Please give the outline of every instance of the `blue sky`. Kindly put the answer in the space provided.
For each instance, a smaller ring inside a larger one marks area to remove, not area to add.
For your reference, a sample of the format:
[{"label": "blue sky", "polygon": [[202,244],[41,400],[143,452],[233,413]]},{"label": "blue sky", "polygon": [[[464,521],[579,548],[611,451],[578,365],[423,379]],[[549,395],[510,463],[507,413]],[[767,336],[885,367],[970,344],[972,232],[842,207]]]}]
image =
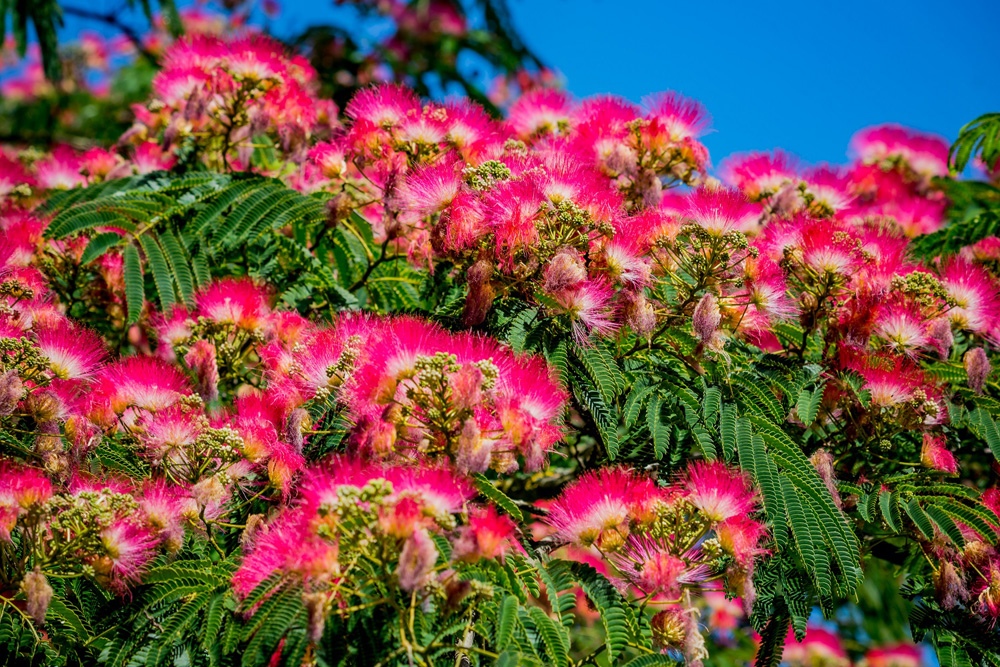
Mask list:
[{"label": "blue sky", "polygon": [[[844,162],[850,136],[863,126],[892,121],[954,138],[962,124],[987,111],[1000,111],[1000,50],[995,45],[1000,16],[1000,4],[994,0],[970,0],[945,3],[922,0],[854,0],[830,2],[670,2],[666,0],[510,0],[514,23],[529,46],[550,66],[564,74],[568,90],[579,97],[611,93],[639,102],[645,94],[672,89],[703,101],[713,117],[712,131],[704,140],[716,164],[731,152],[783,148],[810,162]],[[282,13],[273,28],[286,36],[313,24],[349,18],[351,9],[335,6],[333,0],[284,0]],[[91,0],[88,6],[117,5],[117,0]],[[83,25],[75,21],[67,24],[68,37]]]}]

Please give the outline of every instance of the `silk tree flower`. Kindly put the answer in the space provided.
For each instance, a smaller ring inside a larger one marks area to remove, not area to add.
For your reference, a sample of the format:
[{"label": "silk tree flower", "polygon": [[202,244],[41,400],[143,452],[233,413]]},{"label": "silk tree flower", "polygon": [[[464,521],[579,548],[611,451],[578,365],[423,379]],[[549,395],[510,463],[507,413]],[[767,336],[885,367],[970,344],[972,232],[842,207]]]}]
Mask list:
[{"label": "silk tree flower", "polygon": [[808,201],[809,210],[823,217],[828,217],[846,210],[854,200],[854,196],[850,191],[848,175],[840,170],[826,166],[821,166],[806,171],[803,175],[804,191],[803,197]]},{"label": "silk tree flower", "polygon": [[459,535],[454,543],[453,558],[474,562],[482,558],[491,559],[503,558],[511,550],[521,548],[516,538],[516,526],[508,516],[498,514],[492,505],[485,508],[477,508],[469,513],[469,523],[459,529]]},{"label": "silk tree flower", "polygon": [[686,499],[690,502],[713,523],[720,523],[735,517],[745,516],[756,508],[756,497],[749,480],[745,474],[730,468],[720,461],[707,462],[695,461],[690,464],[679,480],[681,486],[686,492]]},{"label": "silk tree flower", "polygon": [[578,283],[573,287],[562,290],[551,295],[552,304],[551,309],[554,314],[567,317],[574,337],[578,343],[586,345],[592,337],[609,337],[621,326],[616,320],[612,304],[614,292],[611,286],[602,280],[589,280]]},{"label": "silk tree flower", "polygon": [[620,549],[611,554],[610,559],[623,579],[647,595],[655,596],[670,600],[678,598],[683,588],[696,586],[709,577],[711,570],[708,564],[701,562],[701,554],[695,549],[680,555],[672,554],[672,544],[650,537],[631,534]]},{"label": "silk tree flower", "polygon": [[184,538],[185,514],[192,511],[192,500],[189,492],[183,488],[169,485],[165,480],[151,480],[146,481],[137,499],[139,508],[144,514],[147,523],[157,534],[169,553],[176,553],[182,547]]},{"label": "silk tree flower", "polygon": [[921,464],[928,468],[953,474],[957,474],[958,468],[954,454],[947,449],[944,435],[940,434],[924,433],[921,454]]},{"label": "silk tree flower", "polygon": [[375,126],[388,129],[400,126],[405,119],[421,113],[421,104],[419,98],[409,89],[400,85],[386,84],[360,90],[351,100],[345,108],[345,114],[354,121],[366,121]]},{"label": "silk tree flower", "polygon": [[874,333],[885,341],[887,347],[895,351],[912,356],[929,345],[931,341],[928,329],[928,323],[922,312],[914,305],[909,303],[890,302],[879,309],[875,324]]},{"label": "silk tree flower", "polygon": [[720,166],[720,173],[724,183],[742,190],[753,202],[776,194],[788,185],[794,185],[799,179],[799,167],[795,159],[782,151],[775,151],[771,153],[753,153],[728,157]]},{"label": "silk tree flower", "polygon": [[855,134],[851,142],[851,149],[861,162],[871,164],[885,164],[897,160],[902,161],[911,170],[922,177],[943,176],[948,175],[948,165],[949,143],[936,135],[920,133],[898,125],[887,124],[863,129]]},{"label": "silk tree flower", "polygon": [[[353,436],[359,447],[382,458],[396,456],[412,459],[424,450],[457,457],[456,445],[462,447],[464,466],[470,444],[460,440],[463,430],[472,439],[475,432],[465,427],[466,420],[473,417],[481,437],[493,442],[491,464],[505,470],[518,467],[516,457],[521,453],[529,470],[539,468],[547,451],[561,436],[561,412],[567,396],[547,364],[531,357],[515,355],[489,339],[468,335],[452,335],[420,319],[402,317],[383,320],[367,340],[368,352],[343,389],[343,397],[357,424]],[[443,421],[432,416],[440,411],[451,416]]]},{"label": "silk tree flower", "polygon": [[17,520],[31,509],[48,500],[52,495],[52,486],[48,477],[38,469],[16,465],[6,460],[0,460],[0,539],[11,542],[11,530],[15,527]]},{"label": "silk tree flower", "polygon": [[871,648],[865,654],[862,663],[865,667],[922,667],[924,663],[922,651],[918,646],[910,643],[897,643]]},{"label": "silk tree flower", "polygon": [[113,426],[116,415],[129,415],[132,420],[144,410],[157,411],[173,405],[183,397],[191,395],[187,379],[177,368],[159,359],[151,357],[128,357],[104,366],[95,376],[93,391],[91,395],[91,419],[102,426]]},{"label": "silk tree flower", "polygon": [[333,579],[338,575],[338,556],[339,550],[337,542],[321,538],[311,527],[308,514],[299,512],[285,512],[262,534],[258,537],[252,551],[244,557],[239,569],[234,573],[232,582],[235,593],[240,598],[246,597],[262,582],[275,573],[279,573],[297,580],[308,586],[315,586]]},{"label": "silk tree flower", "polygon": [[546,522],[557,530],[555,534],[560,541],[583,547],[596,545],[603,551],[611,552],[622,548],[631,530],[631,525],[649,517],[649,506],[657,503],[663,496],[651,480],[623,468],[606,468],[585,473],[565,488],[560,496],[550,507]]},{"label": "silk tree flower", "polygon": [[738,190],[700,188],[689,196],[685,216],[693,221],[712,236],[720,237],[732,231],[740,231],[753,228],[760,216],[760,208],[748,200],[746,196]]},{"label": "silk tree flower", "polygon": [[507,124],[520,139],[528,140],[541,134],[557,134],[568,128],[572,118],[572,102],[567,94],[558,90],[541,88],[523,95],[509,108],[507,116]]},{"label": "silk tree flower", "polygon": [[92,377],[107,356],[103,341],[93,332],[66,321],[55,326],[35,326],[32,331],[37,341],[39,351],[46,358],[55,377],[65,380],[86,380]]},{"label": "silk tree flower", "polygon": [[831,667],[850,667],[850,661],[839,637],[827,629],[811,625],[807,627],[805,636],[801,642],[796,639],[793,630],[790,628],[785,643],[783,658],[790,665],[796,667],[807,667],[811,665],[822,664]]},{"label": "silk tree flower", "polygon": [[860,351],[842,347],[840,353],[842,366],[859,374],[864,380],[863,388],[870,392],[871,404],[876,408],[903,408],[908,406],[915,410],[925,424],[933,424],[939,422],[948,415],[941,402],[939,389],[926,378],[920,368],[911,361],[901,356],[872,353],[866,354]]},{"label": "silk tree flower", "polygon": [[92,564],[99,580],[107,580],[112,590],[122,595],[130,586],[139,582],[142,574],[147,568],[154,557],[157,540],[154,534],[148,527],[125,518],[116,521],[101,531],[100,538],[105,554],[96,558]]},{"label": "silk tree flower", "polygon": [[770,552],[760,545],[767,536],[767,529],[762,523],[747,516],[733,516],[718,524],[715,529],[720,545],[725,552],[731,555],[742,568],[752,571],[752,566],[755,559],[760,556]]},{"label": "silk tree flower", "polygon": [[970,605],[973,613],[980,617],[991,628],[995,626],[1000,615],[1000,564],[995,560],[991,559],[985,568],[981,568],[982,574],[973,581],[970,587]]},{"label": "silk tree flower", "polygon": [[939,273],[941,283],[954,305],[947,313],[955,327],[977,333],[986,333],[1000,314],[1000,300],[995,282],[985,270],[962,258],[955,257],[944,261]]},{"label": "silk tree flower", "polygon": [[421,587],[426,583],[438,556],[438,551],[434,542],[425,529],[417,529],[404,542],[399,558],[399,562],[396,572],[400,589],[409,592]]},{"label": "silk tree flower", "polygon": [[963,361],[970,388],[977,394],[982,394],[986,382],[992,370],[992,366],[986,353],[983,348],[974,348],[967,351],[963,357]]},{"label": "silk tree flower", "polygon": [[247,331],[257,331],[264,326],[271,312],[268,306],[269,297],[266,290],[249,279],[224,279],[215,281],[195,295],[196,315],[207,319],[217,324],[230,324]]},{"label": "silk tree flower", "polygon": [[320,109],[327,108],[315,96],[316,74],[302,57],[287,57],[282,46],[264,35],[245,32],[236,36],[190,35],[173,43],[163,55],[162,67],[152,81],[153,96],[147,105],[137,107],[137,123],[123,136],[123,143],[141,143],[148,137],[162,132],[164,148],[183,138],[193,139],[207,148],[212,144],[203,137],[226,135],[235,154],[211,156],[222,167],[232,158],[245,162],[249,157],[249,140],[255,135],[266,133],[274,137],[279,148],[298,163],[305,157],[305,143],[314,130],[320,129]]},{"label": "silk tree flower", "polygon": [[36,177],[40,186],[46,189],[67,189],[85,184],[85,179],[81,171],[82,164],[80,158],[72,148],[66,145],[57,145],[48,156],[44,158],[34,165]]},{"label": "silk tree flower", "polygon": [[655,128],[651,132],[663,132],[672,143],[699,138],[708,128],[711,120],[707,111],[700,102],[683,96],[672,91],[645,97],[643,103],[648,110],[647,118]]}]

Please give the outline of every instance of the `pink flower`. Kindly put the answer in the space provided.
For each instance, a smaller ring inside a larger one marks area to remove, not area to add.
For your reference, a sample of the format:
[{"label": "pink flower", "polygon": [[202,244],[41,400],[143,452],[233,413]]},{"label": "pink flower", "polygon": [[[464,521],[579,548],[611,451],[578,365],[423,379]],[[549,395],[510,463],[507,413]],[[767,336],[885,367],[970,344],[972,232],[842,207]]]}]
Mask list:
[{"label": "pink flower", "polygon": [[563,128],[568,128],[572,115],[572,101],[564,91],[546,88],[540,88],[522,95],[509,109],[507,123],[521,139],[527,139],[546,133],[557,133]]},{"label": "pink flower", "polygon": [[724,463],[717,461],[695,461],[690,464],[680,480],[680,484],[686,491],[686,498],[708,518],[715,523],[720,523],[734,517],[745,516],[756,509],[756,498],[746,475],[738,471],[727,467]]},{"label": "pink flower", "polygon": [[946,448],[946,441],[944,436],[940,434],[924,433],[921,455],[921,464],[928,468],[947,472],[953,475],[957,473],[958,467],[954,454]]},{"label": "pink flower", "polygon": [[696,585],[707,578],[711,571],[710,566],[697,562],[700,555],[696,552],[685,553],[683,558],[671,554],[669,543],[643,536],[630,535],[621,550],[611,555],[611,560],[627,581],[646,594],[672,599],[679,597],[683,587]]},{"label": "pink flower", "polygon": [[896,159],[904,161],[915,173],[926,177],[935,176],[944,176],[948,174],[948,159],[949,145],[947,141],[935,135],[922,133],[897,125],[888,124],[864,129],[855,134],[851,142],[851,149],[863,163],[882,163]]},{"label": "pink flower", "polygon": [[356,121],[366,121],[377,127],[389,128],[399,126],[407,118],[421,113],[421,102],[414,92],[403,86],[386,84],[361,90],[351,99],[345,110],[347,116]]},{"label": "pink flower", "polygon": [[195,390],[203,400],[209,403],[218,399],[219,395],[218,385],[219,381],[219,371],[217,362],[215,345],[208,340],[197,340],[191,346],[184,358],[185,364],[194,371],[196,379]]},{"label": "pink flower", "polygon": [[688,198],[686,216],[714,236],[722,236],[731,231],[753,229],[761,215],[760,207],[750,202],[744,194],[738,190],[701,188],[693,192]]},{"label": "pink flower", "polygon": [[307,514],[297,511],[287,511],[261,533],[253,549],[246,555],[233,577],[233,587],[238,597],[245,598],[261,583],[277,572],[297,579],[308,585],[330,579],[337,573],[339,548],[336,543],[321,538],[312,527]]},{"label": "pink flower", "polygon": [[995,626],[1000,615],[1000,563],[995,560],[990,560],[986,572],[973,582],[971,589],[972,598],[971,607],[973,612],[984,619],[991,628]]},{"label": "pink flower", "polygon": [[60,145],[53,148],[50,156],[39,161],[35,166],[36,175],[40,186],[47,189],[68,189],[85,184],[85,179],[81,172],[81,160],[69,146]]},{"label": "pink flower", "polygon": [[249,330],[258,330],[263,327],[270,312],[268,305],[268,295],[266,289],[258,285],[248,278],[236,279],[231,278],[214,281],[194,296],[198,315],[220,324],[232,324],[239,328]]},{"label": "pink flower", "polygon": [[427,215],[439,212],[445,209],[459,193],[462,183],[457,164],[448,162],[442,163],[422,168],[409,175],[399,189],[398,194],[402,204],[409,210],[415,211],[423,215]]},{"label": "pink flower", "polygon": [[915,645],[908,643],[897,643],[870,649],[865,655],[865,663],[867,667],[922,667],[924,663],[921,650]]},{"label": "pink flower", "polygon": [[34,468],[18,466],[8,461],[0,460],[0,540],[11,541],[11,530],[15,527],[17,519],[33,507],[48,500],[52,495],[51,481],[41,471]]},{"label": "pink flower", "polygon": [[470,512],[468,524],[460,528],[458,537],[454,543],[453,558],[474,562],[482,558],[491,559],[501,558],[513,548],[519,547],[515,534],[516,526],[510,518],[504,515],[499,515],[494,506],[490,505],[484,508],[476,508]]},{"label": "pink flower", "polygon": [[975,265],[963,258],[956,257],[945,261],[940,270],[940,280],[948,295],[957,304],[948,311],[948,315],[956,327],[979,333],[987,332],[1000,313],[1000,300],[996,284],[982,267]]},{"label": "pink flower", "polygon": [[182,397],[190,393],[186,377],[176,368],[158,359],[150,357],[128,357],[103,367],[96,376],[91,401],[94,421],[107,427],[114,423],[115,415],[121,415],[130,409],[151,410],[161,410],[174,404]]},{"label": "pink flower", "polygon": [[614,293],[610,285],[601,279],[585,281],[552,295],[552,310],[556,315],[568,316],[575,340],[581,344],[586,344],[592,336],[601,337],[608,337],[614,334],[620,325],[616,318],[611,303]]},{"label": "pink flower", "polygon": [[890,302],[880,309],[876,320],[874,333],[884,339],[889,348],[902,353],[911,355],[930,344],[930,338],[926,321],[920,310],[911,304],[895,303]]},{"label": "pink flower", "polygon": [[699,137],[706,131],[710,123],[710,118],[704,106],[699,102],[685,97],[672,91],[652,95],[643,99],[644,106],[650,111],[646,117],[664,131],[672,142],[678,142]]},{"label": "pink flower", "polygon": [[95,333],[67,321],[55,326],[37,326],[33,329],[41,354],[47,358],[51,369],[57,378],[72,380],[87,380],[98,370],[106,355],[104,343]]},{"label": "pink flower", "polygon": [[129,586],[139,582],[142,574],[154,556],[157,540],[152,531],[144,526],[137,524],[125,519],[120,519],[101,531],[100,539],[107,560],[100,559],[93,564],[99,577],[108,577],[111,589],[120,594],[124,593]]},{"label": "pink flower", "polygon": [[641,518],[648,519],[649,504],[655,504],[662,496],[652,481],[624,468],[608,468],[585,473],[565,488],[561,495],[551,506],[546,522],[555,528],[557,537],[562,541],[581,546],[598,545],[603,551],[613,551],[622,547],[630,531],[630,523]]},{"label": "pink flower", "polygon": [[345,174],[347,170],[347,165],[344,147],[338,143],[330,142],[317,144],[309,152],[309,158],[321,171],[324,177],[331,179],[339,178]]},{"label": "pink flower", "polygon": [[425,530],[421,529],[414,531],[404,542],[396,572],[400,588],[405,591],[409,592],[421,587],[425,584],[438,556],[438,552],[434,542]]},{"label": "pink flower", "polygon": [[739,565],[745,568],[751,568],[755,557],[768,553],[766,549],[759,547],[760,543],[766,536],[767,530],[763,524],[746,516],[733,516],[718,524],[715,529],[721,546],[725,551],[733,556]]},{"label": "pink flower", "polygon": [[720,166],[721,177],[724,182],[743,191],[749,198],[755,200],[776,194],[789,184],[793,184],[799,180],[798,173],[799,169],[794,158],[780,151],[776,151],[772,154],[766,153],[753,153],[727,158]]},{"label": "pink flower", "polygon": [[963,358],[964,365],[970,387],[976,394],[982,394],[986,382],[992,370],[992,366],[984,349],[979,347],[968,350],[965,354]]},{"label": "pink flower", "polygon": [[783,659],[795,667],[805,667],[812,665],[820,664],[831,667],[850,667],[850,661],[838,636],[824,628],[810,625],[801,643],[796,640],[794,633],[790,628],[786,639]]}]

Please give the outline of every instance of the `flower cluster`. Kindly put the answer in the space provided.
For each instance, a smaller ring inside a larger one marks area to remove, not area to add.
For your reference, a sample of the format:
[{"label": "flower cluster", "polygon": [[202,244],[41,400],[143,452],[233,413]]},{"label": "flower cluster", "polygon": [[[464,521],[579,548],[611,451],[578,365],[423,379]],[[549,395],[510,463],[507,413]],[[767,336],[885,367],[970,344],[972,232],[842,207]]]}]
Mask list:
[{"label": "flower cluster", "polygon": [[726,579],[731,589],[741,591],[746,608],[752,607],[755,596],[753,578],[755,560],[765,553],[766,527],[752,515],[760,509],[756,496],[746,476],[720,462],[693,462],[673,483],[661,487],[649,478],[623,468],[609,468],[579,476],[549,507],[545,521],[554,531],[549,539],[568,546],[567,557],[596,565],[625,592],[631,590],[646,603],[668,606],[651,619],[654,642],[665,651],[681,651],[690,662],[704,658],[704,642],[697,621],[699,614],[692,601],[692,594],[701,593],[711,582]]},{"label": "flower cluster", "polygon": [[[358,582],[347,575],[366,562],[385,570],[385,580],[390,586],[454,608],[488,592],[456,576],[455,563],[501,558],[520,547],[513,522],[490,506],[471,505],[475,492],[467,479],[444,467],[385,466],[347,458],[335,458],[307,472],[300,487],[299,500],[272,521],[244,537],[245,557],[232,582],[238,595],[244,598],[268,578],[276,575],[301,583],[308,605],[320,605],[324,610],[311,625],[344,606],[352,594],[344,593]],[[449,546],[443,557],[437,540],[444,538]],[[319,637],[323,628],[309,628]]]},{"label": "flower cluster", "polygon": [[[698,667],[714,643],[753,650],[743,625],[753,624],[777,652],[784,634],[764,618],[786,608],[794,627],[784,653],[789,665],[912,667],[921,659],[908,643],[861,650],[808,621],[804,600],[818,600],[826,613],[883,551],[903,552],[922,606],[993,632],[1000,617],[1000,492],[989,488],[998,404],[992,357],[1000,341],[1000,238],[990,236],[941,257],[928,250],[956,208],[945,140],[896,126],[868,128],[855,136],[848,166],[806,165],[781,151],[730,157],[714,177],[701,137],[709,123],[703,106],[670,91],[636,104],[611,96],[574,101],[541,70],[503,80],[503,120],[470,100],[426,101],[404,84],[381,84],[332,101],[321,99],[324,74],[277,42],[194,13],[186,17],[198,27],[179,40],[160,33],[141,45],[163,59],[150,94],[116,149],[0,150],[0,556],[0,602],[43,624],[51,601],[95,585],[108,600],[161,582],[145,573],[180,559],[226,573],[226,619],[301,607],[270,659],[275,665],[300,647],[306,660],[324,661],[323,648],[360,629],[391,640],[379,663],[496,658],[506,647],[577,656],[566,628],[602,615],[609,663],[634,650],[669,652]],[[392,19],[396,32],[381,45],[398,78],[413,83],[410,64],[441,56],[442,73],[456,62],[440,38],[481,46],[481,37],[452,2],[357,2]],[[625,605],[635,645],[614,639],[616,605]],[[108,44],[90,39],[86,52],[96,68],[106,67]],[[520,531],[528,512],[538,518],[531,540]],[[267,643],[252,633],[227,647]]]},{"label": "flower cluster", "polygon": [[783,657],[783,661],[792,667],[809,667],[819,665],[826,667],[849,667],[853,664],[863,667],[919,667],[926,664],[919,648],[912,644],[904,642],[871,647],[858,662],[852,663],[839,636],[827,628],[809,624],[801,642],[797,640],[791,630],[786,639]]},{"label": "flower cluster", "polygon": [[302,161],[311,135],[336,123],[336,107],[329,102],[318,99],[315,94],[315,72],[302,56],[289,57],[279,43],[260,34],[249,33],[238,37],[197,35],[181,39],[166,50],[162,68],[153,80],[153,98],[146,106],[135,106],[136,124],[122,138],[123,143],[141,143],[148,140],[161,141],[164,148],[192,143],[211,165],[247,167],[260,137],[267,137],[293,161]]}]

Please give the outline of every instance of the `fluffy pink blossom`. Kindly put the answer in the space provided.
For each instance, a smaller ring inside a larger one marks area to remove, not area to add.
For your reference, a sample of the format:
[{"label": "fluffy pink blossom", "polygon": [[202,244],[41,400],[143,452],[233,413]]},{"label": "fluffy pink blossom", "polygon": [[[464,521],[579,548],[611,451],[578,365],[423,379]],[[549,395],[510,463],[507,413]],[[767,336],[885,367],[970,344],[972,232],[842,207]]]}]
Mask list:
[{"label": "fluffy pink blossom", "polygon": [[686,498],[708,518],[715,523],[721,523],[733,517],[745,516],[756,508],[756,497],[745,474],[730,468],[721,462],[715,461],[711,462],[695,461],[690,464],[679,481],[686,491]]},{"label": "fluffy pink blossom", "polygon": [[120,594],[126,592],[129,586],[139,582],[143,573],[155,555],[157,540],[154,534],[149,528],[126,519],[119,519],[101,531],[100,538],[106,556],[92,563],[99,577],[108,577],[111,589]]},{"label": "fluffy pink blossom", "polygon": [[557,537],[562,541],[581,546],[596,544],[603,550],[612,551],[622,547],[630,531],[630,526],[633,521],[648,519],[649,507],[663,496],[651,480],[623,468],[607,468],[585,473],[567,487],[550,508],[546,522],[555,528]]},{"label": "fluffy pink blossom", "polygon": [[98,370],[106,355],[105,346],[100,337],[88,330],[68,322],[63,322],[55,326],[36,326],[33,330],[41,354],[47,358],[51,369],[55,376],[61,379],[76,380],[87,380]]}]

